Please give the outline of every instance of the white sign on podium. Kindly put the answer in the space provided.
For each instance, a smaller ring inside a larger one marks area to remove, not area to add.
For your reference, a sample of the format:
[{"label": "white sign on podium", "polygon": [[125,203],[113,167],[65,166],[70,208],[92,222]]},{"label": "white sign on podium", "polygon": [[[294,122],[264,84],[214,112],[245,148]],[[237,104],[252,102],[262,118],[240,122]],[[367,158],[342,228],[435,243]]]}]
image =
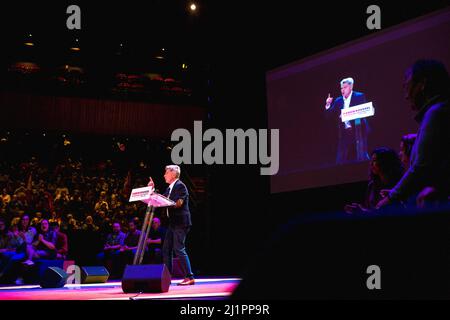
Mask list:
[{"label": "white sign on podium", "polygon": [[172,206],[176,203],[166,197],[159,194],[155,192],[153,187],[143,187],[141,188],[137,188],[132,190],[130,197],[129,202],[140,201],[145,203],[154,207],[163,207]]},{"label": "white sign on podium", "polygon": [[357,119],[373,116],[375,112],[372,102],[369,102],[362,104],[343,109],[341,109],[341,121],[344,122]]}]

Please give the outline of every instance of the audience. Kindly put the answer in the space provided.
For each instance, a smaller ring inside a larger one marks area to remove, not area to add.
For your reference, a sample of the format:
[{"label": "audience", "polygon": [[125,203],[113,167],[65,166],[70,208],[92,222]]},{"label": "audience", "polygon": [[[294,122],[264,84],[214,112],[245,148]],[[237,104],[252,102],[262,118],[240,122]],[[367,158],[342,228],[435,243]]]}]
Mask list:
[{"label": "audience", "polygon": [[381,190],[392,188],[400,179],[403,173],[403,169],[401,161],[398,155],[394,150],[387,148],[378,148],[373,151],[371,155],[369,181],[365,197],[363,203],[354,203],[346,205],[344,209],[347,213],[366,212],[375,209],[377,204],[382,198]]},{"label": "audience", "polygon": [[4,219],[0,218],[0,275],[3,275],[3,269],[4,267],[7,263],[9,259],[15,251],[15,247],[11,247],[11,243],[12,233],[8,231]]},{"label": "audience", "polygon": [[43,219],[40,225],[40,230],[33,242],[32,245],[27,247],[27,255],[28,259],[24,263],[28,265],[32,265],[33,263],[32,259],[55,259],[57,255],[56,244],[56,233],[50,230],[48,220]]},{"label": "audience", "polygon": [[2,201],[3,206],[5,206],[9,204],[11,200],[11,196],[8,193],[7,189],[5,188],[3,188],[2,193],[2,197],[1,195]]},{"label": "audience", "polygon": [[111,274],[111,278],[116,278],[120,273],[119,267],[120,261],[121,248],[124,247],[125,233],[122,232],[120,223],[116,222],[112,224],[112,232],[107,236],[105,244],[103,250],[97,257],[98,261],[106,265],[109,270]]},{"label": "audience", "polygon": [[82,230],[87,231],[95,232],[99,230],[99,227],[94,224],[94,222],[93,217],[89,215],[90,216],[87,216],[85,220],[83,225],[82,226]]},{"label": "audience", "polygon": [[128,231],[126,235],[124,240],[124,244],[120,249],[122,256],[122,260],[125,263],[131,264],[136,253],[138,245],[141,232],[142,231],[138,230],[136,224],[134,220],[131,220],[128,225]]},{"label": "audience", "polygon": [[158,217],[154,217],[152,223],[152,227],[149,233],[149,236],[147,241],[148,249],[148,259],[150,263],[162,263],[162,257],[161,253],[163,241],[165,237],[165,232],[166,232],[165,228],[161,226],[161,222]]},{"label": "audience", "polygon": [[[42,135],[36,134],[15,133],[9,136],[7,141],[0,145],[0,216],[9,231],[1,236],[1,274],[22,275],[21,272],[33,269],[33,261],[39,258],[50,259],[70,259],[81,265],[94,265],[99,263],[97,256],[101,253],[105,254],[104,244],[110,243],[102,262],[118,251],[127,257],[127,263],[133,258],[139,237],[140,219],[144,217],[146,206],[140,203],[130,203],[128,200],[131,189],[145,185],[144,177],[154,173],[149,170],[150,166],[145,159],[151,159],[152,167],[157,168],[163,167],[167,161],[168,153],[165,141],[142,139],[118,139],[111,145],[111,138],[77,136],[70,145],[62,144],[61,135],[47,134],[42,144]],[[119,247],[111,250],[111,242],[113,231],[113,220],[124,226],[124,234]],[[152,154],[142,158],[143,150]],[[116,143],[120,140],[122,145],[120,150]],[[50,243],[54,245],[54,249],[48,248]],[[151,243],[152,251],[157,244]],[[95,148],[97,152],[86,151]],[[17,145],[23,146],[17,150]],[[8,251],[5,246],[8,241]],[[134,225],[128,221],[134,221]]]},{"label": "audience", "polygon": [[59,224],[56,222],[52,222],[50,225],[51,229],[56,235],[55,250],[56,248],[56,259],[60,259],[65,260],[67,256],[68,252],[68,244],[67,235],[61,232]]},{"label": "audience", "polygon": [[410,167],[402,178],[386,196],[378,203],[377,208],[407,200],[411,198],[415,199],[426,188],[431,188],[436,191],[427,194],[432,194],[443,202],[448,202],[448,196],[450,192],[450,149],[448,145],[450,138],[450,104],[449,100],[450,94],[450,77],[444,65],[440,62],[433,60],[419,60],[408,69],[405,75],[406,98],[411,104],[412,110],[417,112],[415,119],[420,124],[416,140],[411,152]]},{"label": "audience", "polygon": [[6,282],[10,282],[14,280],[14,272],[13,268],[20,262],[26,259],[26,244],[22,235],[19,234],[19,222],[16,218],[11,225],[10,231],[7,230],[6,225],[4,219],[0,219],[0,234],[1,238],[0,243],[0,283]]},{"label": "audience", "polygon": [[37,234],[36,228],[30,225],[30,219],[28,215],[23,215],[20,220],[19,225],[19,234],[22,238],[26,246],[27,260],[23,262],[28,265],[32,265],[34,264],[31,259],[32,247],[33,242]]},{"label": "audience", "polygon": [[[9,138],[10,147],[5,143],[0,145],[0,215],[5,225],[10,227],[2,237],[1,244],[1,274],[26,271],[34,265],[33,260],[40,259],[70,259],[81,265],[94,265],[98,263],[97,257],[100,252],[105,253],[103,245],[111,241],[113,233],[113,221],[121,223],[125,227],[120,246],[115,249],[106,249],[107,259],[103,257],[100,262],[108,260],[117,251],[126,256],[128,263],[134,255],[140,232],[140,218],[144,218],[146,205],[139,203],[128,203],[129,193],[132,188],[146,185],[143,177],[150,175],[146,161],[151,161],[155,168],[163,167],[166,163],[167,150],[160,141],[148,142],[147,150],[152,150],[152,157],[147,160],[142,159],[142,147],[136,143],[135,151],[139,156],[133,157],[132,148],[127,146],[128,155],[121,165],[126,167],[119,169],[114,154],[100,148],[94,157],[80,143],[80,150],[75,153],[76,142],[72,144],[70,149],[61,146],[56,150],[41,148],[31,157],[27,151],[40,144],[39,136],[29,136],[19,142],[14,142]],[[150,244],[152,253],[157,252],[159,237],[153,236],[153,230],[150,236],[156,242]],[[7,250],[5,246],[6,240],[12,233]],[[128,160],[133,158],[140,159],[134,164]],[[17,144],[22,145],[21,152],[17,152]],[[57,139],[47,146],[58,144]],[[54,245],[54,249],[48,248],[50,243]],[[111,155],[114,161],[108,160]]]}]

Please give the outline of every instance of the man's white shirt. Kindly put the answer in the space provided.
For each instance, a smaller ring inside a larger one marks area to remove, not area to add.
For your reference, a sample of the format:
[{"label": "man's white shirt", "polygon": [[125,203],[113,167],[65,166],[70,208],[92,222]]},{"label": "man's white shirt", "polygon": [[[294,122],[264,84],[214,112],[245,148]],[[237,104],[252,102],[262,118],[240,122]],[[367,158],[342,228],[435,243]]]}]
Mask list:
[{"label": "man's white shirt", "polygon": [[168,193],[167,197],[168,199],[170,195],[174,185],[178,180],[177,178],[176,180],[172,182],[169,186],[169,193]]},{"label": "man's white shirt", "polygon": [[[350,94],[346,99],[343,95],[342,97],[344,102],[344,106],[343,109],[349,108],[350,106],[351,99],[353,91],[352,90]],[[345,127],[346,129],[351,128],[350,122],[348,121],[345,122]]]},{"label": "man's white shirt", "polygon": [[[178,180],[177,178],[175,181],[170,184],[168,188],[169,188],[169,191],[166,197],[169,198],[174,185],[175,185],[175,184]],[[169,212],[167,207],[166,209],[166,214],[168,218],[169,216]]]}]

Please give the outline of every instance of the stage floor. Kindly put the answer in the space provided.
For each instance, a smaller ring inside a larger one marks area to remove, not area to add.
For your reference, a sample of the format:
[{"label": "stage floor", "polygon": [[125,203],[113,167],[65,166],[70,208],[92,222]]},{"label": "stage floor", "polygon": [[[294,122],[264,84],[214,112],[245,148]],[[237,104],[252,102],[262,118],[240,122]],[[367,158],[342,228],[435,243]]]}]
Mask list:
[{"label": "stage floor", "polygon": [[43,289],[36,285],[14,286],[0,287],[0,300],[128,300],[131,298],[137,300],[142,300],[197,299],[211,300],[222,299],[229,297],[238,285],[241,279],[237,278],[198,278],[194,286],[176,286],[182,280],[173,280],[168,292],[153,294],[148,293],[136,294],[124,294],[121,288],[121,282],[110,282],[98,284],[80,284],[82,285],[66,284],[63,288]]}]

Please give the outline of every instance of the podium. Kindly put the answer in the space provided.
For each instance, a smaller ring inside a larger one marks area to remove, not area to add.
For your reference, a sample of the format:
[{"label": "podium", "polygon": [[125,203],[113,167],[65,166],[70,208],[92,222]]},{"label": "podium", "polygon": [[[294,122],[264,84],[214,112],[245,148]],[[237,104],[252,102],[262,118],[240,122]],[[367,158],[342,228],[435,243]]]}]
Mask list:
[{"label": "podium", "polygon": [[147,207],[136,253],[134,257],[133,264],[126,266],[122,280],[122,289],[124,293],[140,293],[144,292],[153,293],[162,293],[168,291],[171,283],[171,275],[165,264],[145,265],[141,265],[145,253],[146,243],[152,226],[152,222],[155,208],[160,207],[166,207],[175,205],[175,202],[155,192],[153,187],[145,187],[132,190],[129,202],[140,201],[146,203]]},{"label": "podium", "polygon": [[143,258],[145,251],[146,243],[150,232],[155,208],[161,207],[165,207],[174,206],[175,202],[164,196],[155,192],[153,187],[145,187],[141,188],[137,188],[132,190],[130,197],[129,202],[141,201],[147,204],[146,212],[140,236],[137,250],[133,261],[133,265],[137,265],[142,263]]}]

